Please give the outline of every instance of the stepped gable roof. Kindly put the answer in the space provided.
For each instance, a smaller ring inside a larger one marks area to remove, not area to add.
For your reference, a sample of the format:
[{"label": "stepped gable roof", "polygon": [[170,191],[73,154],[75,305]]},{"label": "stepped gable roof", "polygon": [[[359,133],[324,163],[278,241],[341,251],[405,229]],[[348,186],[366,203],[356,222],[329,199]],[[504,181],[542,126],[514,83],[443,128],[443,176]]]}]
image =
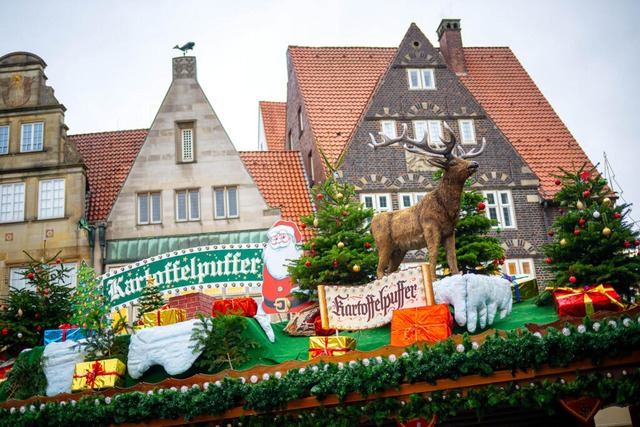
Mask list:
[{"label": "stepped gable roof", "polygon": [[73,140],[87,167],[87,174],[89,186],[88,207],[87,220],[93,221],[106,219],[132,166],[135,159],[147,135],[148,129],[129,130],[70,135],[68,139]]},{"label": "stepped gable roof", "polygon": [[589,166],[594,165],[511,50],[507,47],[480,47],[478,48],[465,48],[464,53],[468,71],[467,76],[460,76],[461,81],[468,88],[500,130],[507,138],[540,180],[540,193],[545,199],[553,197],[559,188],[554,183],[554,175],[559,173],[558,166],[570,170],[576,170],[586,162]]},{"label": "stepped gable roof", "polygon": [[314,136],[332,164],[336,161],[346,146],[362,115],[369,100],[396,52],[398,48],[362,47],[310,47],[290,46],[288,50],[297,78]]},{"label": "stepped gable roof", "polygon": [[[310,215],[313,209],[301,158],[299,151],[240,151],[239,153],[249,172],[269,206],[281,208],[281,217],[286,220],[290,220],[300,225],[300,215]],[[309,230],[302,230],[305,241],[311,237]]]},{"label": "stepped gable roof", "polygon": [[266,140],[268,150],[285,150],[286,126],[286,102],[278,102],[260,101],[259,103]]}]

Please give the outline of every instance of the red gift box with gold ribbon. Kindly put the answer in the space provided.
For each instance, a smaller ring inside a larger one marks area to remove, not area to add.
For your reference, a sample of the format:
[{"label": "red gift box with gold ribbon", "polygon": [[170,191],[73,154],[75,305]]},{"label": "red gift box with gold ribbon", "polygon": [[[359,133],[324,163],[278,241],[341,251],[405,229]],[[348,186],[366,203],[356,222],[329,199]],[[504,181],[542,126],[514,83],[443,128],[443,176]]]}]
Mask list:
[{"label": "red gift box with gold ribbon", "polygon": [[343,355],[347,352],[356,349],[356,338],[345,336],[324,336],[322,337],[309,337],[309,360],[317,357],[332,356],[338,356]]},{"label": "red gift box with gold ribbon", "polygon": [[216,300],[213,305],[212,312],[214,317],[219,314],[225,315],[227,314],[240,315],[246,317],[255,317],[257,310],[257,302],[252,298],[235,298],[227,300]]},{"label": "red gift box with gold ribbon", "polygon": [[390,345],[395,346],[407,346],[419,341],[435,342],[448,338],[452,333],[451,328],[453,320],[447,304],[440,304],[428,306],[396,310],[392,314]]},{"label": "red gift box with gold ribbon", "polygon": [[599,285],[590,287],[586,286],[583,288],[570,288],[566,287],[556,288],[553,293],[554,299],[554,305],[559,317],[582,317],[590,315],[597,311],[601,311],[605,310],[612,311],[620,311],[624,308],[620,301],[620,297],[611,285]]}]

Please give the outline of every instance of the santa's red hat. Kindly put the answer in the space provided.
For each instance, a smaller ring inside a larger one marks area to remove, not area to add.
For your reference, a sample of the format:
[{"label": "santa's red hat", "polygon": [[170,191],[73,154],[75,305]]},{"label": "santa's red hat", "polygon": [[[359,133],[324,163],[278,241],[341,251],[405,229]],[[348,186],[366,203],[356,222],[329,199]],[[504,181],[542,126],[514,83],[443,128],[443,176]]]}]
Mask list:
[{"label": "santa's red hat", "polygon": [[269,237],[282,232],[285,232],[295,237],[295,242],[300,242],[302,238],[301,233],[296,223],[291,221],[283,220],[279,220],[269,229],[268,233]]}]

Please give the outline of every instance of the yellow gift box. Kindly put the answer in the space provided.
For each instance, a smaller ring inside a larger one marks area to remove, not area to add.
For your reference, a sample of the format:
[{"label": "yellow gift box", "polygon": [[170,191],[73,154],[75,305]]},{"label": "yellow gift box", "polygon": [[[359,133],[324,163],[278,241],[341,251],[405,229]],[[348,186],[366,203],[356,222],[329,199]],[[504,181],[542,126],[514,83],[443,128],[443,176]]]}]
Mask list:
[{"label": "yellow gift box", "polygon": [[160,309],[156,310],[143,314],[143,317],[144,327],[161,326],[178,323],[186,320],[186,310],[182,309],[177,309],[167,308],[165,309]]},{"label": "yellow gift box", "polygon": [[108,359],[106,360],[77,363],[75,366],[71,390],[74,391],[80,391],[86,389],[102,389],[124,384],[124,376],[126,369],[126,365],[118,359]]},{"label": "yellow gift box", "polygon": [[347,352],[356,349],[356,339],[351,337],[343,336],[318,336],[318,337],[309,337],[309,360],[317,357],[336,356],[344,355]]}]

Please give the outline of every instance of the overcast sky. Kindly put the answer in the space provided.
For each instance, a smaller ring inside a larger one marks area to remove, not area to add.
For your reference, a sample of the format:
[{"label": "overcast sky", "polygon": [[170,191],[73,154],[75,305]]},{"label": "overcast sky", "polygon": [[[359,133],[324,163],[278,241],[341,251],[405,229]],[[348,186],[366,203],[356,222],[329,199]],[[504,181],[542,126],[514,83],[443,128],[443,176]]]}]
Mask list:
[{"label": "overcast sky", "polygon": [[640,154],[639,131],[632,131],[639,122],[640,83],[637,75],[640,68],[640,1],[630,0],[538,0],[534,1],[492,0],[421,0],[411,1],[345,0],[303,1],[299,0],[255,1],[242,0],[226,1],[209,0],[51,1],[3,1],[0,31],[0,56],[17,50],[38,54],[48,65],[46,73],[59,101],[67,107],[66,120],[71,134],[145,128],[149,128],[171,82],[171,59],[181,53],[171,47],[194,40],[198,67],[198,80],[237,150],[256,150],[258,135],[258,101],[286,101],[286,46],[364,46],[397,47],[413,21],[437,48],[436,28],[443,18],[460,18],[464,46],[509,46],[595,164],[604,172],[604,152],[615,174],[614,187],[628,203],[634,203],[633,218],[640,220],[640,184],[637,179]]}]

